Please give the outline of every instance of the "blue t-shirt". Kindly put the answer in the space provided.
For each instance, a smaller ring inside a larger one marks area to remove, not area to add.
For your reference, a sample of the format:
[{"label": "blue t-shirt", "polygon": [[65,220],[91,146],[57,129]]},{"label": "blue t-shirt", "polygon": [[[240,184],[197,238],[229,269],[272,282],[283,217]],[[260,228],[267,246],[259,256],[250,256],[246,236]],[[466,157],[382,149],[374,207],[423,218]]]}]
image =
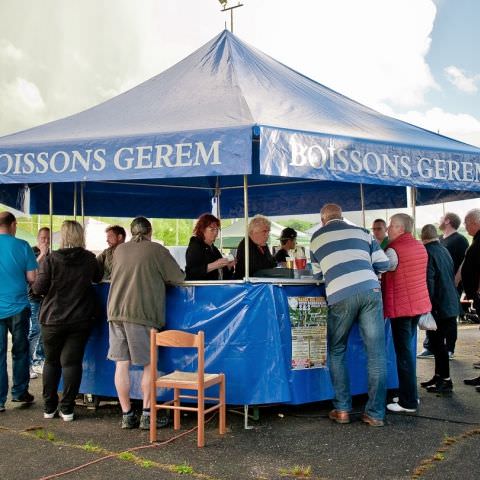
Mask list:
[{"label": "blue t-shirt", "polygon": [[37,270],[38,266],[35,256],[31,247],[26,241],[18,239],[8,234],[0,234],[0,319],[4,319],[19,313],[29,305],[26,275],[27,271]]}]

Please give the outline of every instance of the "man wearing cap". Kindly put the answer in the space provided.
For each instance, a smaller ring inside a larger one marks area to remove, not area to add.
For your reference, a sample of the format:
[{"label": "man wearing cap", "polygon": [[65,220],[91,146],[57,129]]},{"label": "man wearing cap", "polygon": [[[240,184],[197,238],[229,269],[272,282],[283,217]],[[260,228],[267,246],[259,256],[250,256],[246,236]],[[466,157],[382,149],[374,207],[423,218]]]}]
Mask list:
[{"label": "man wearing cap", "polygon": [[296,245],[297,232],[292,228],[288,227],[282,230],[280,239],[281,245],[280,249],[275,256],[275,260],[279,263],[285,263],[288,256],[289,258],[289,250],[295,249]]}]

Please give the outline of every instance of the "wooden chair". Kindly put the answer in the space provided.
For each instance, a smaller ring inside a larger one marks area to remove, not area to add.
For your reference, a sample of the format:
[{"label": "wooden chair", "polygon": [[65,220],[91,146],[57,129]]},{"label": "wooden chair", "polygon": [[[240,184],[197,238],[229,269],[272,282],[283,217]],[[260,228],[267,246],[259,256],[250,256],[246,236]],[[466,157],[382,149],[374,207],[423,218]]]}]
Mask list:
[{"label": "wooden chair", "polygon": [[[156,422],[158,409],[174,410],[174,429],[178,430],[180,426],[180,411],[192,411],[197,412],[197,420],[198,426],[197,439],[198,447],[203,447],[205,443],[204,434],[205,415],[215,410],[219,409],[219,433],[224,435],[226,427],[225,382],[225,374],[209,374],[204,372],[204,331],[199,331],[197,335],[176,330],[169,330],[158,333],[151,329],[150,353],[152,374],[150,393],[151,408],[150,441],[154,443],[157,439]],[[191,372],[175,371],[169,374],[158,377],[157,369],[158,347],[184,347],[196,348],[198,352],[198,366],[197,372]],[[157,404],[157,388],[166,388],[174,390],[174,399],[161,404]],[[219,383],[219,398],[205,397],[205,389]],[[181,406],[180,399],[196,399],[196,406],[189,405]],[[180,395],[180,390],[196,390],[198,395]],[[205,400],[216,403],[212,406],[205,408]]]}]

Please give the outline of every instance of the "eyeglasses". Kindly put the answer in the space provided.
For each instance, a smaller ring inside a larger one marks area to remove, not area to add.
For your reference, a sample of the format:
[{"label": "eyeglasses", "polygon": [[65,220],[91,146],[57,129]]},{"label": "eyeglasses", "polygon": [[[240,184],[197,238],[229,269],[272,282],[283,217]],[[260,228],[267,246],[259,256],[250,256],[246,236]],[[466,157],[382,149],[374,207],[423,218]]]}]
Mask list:
[{"label": "eyeglasses", "polygon": [[210,226],[206,228],[210,230],[213,232],[217,232],[221,231],[221,228],[217,227],[213,227]]}]

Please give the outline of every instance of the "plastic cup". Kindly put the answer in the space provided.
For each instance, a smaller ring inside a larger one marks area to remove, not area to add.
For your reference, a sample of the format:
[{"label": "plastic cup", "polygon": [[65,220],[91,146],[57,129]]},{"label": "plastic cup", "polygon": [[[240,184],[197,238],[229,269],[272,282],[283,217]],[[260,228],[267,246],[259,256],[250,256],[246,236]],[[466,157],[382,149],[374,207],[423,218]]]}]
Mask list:
[{"label": "plastic cup", "polygon": [[295,258],[295,266],[297,270],[302,270],[306,269],[306,258]]},{"label": "plastic cup", "polygon": [[286,257],[286,268],[293,269],[294,269],[294,258],[290,257]]}]

